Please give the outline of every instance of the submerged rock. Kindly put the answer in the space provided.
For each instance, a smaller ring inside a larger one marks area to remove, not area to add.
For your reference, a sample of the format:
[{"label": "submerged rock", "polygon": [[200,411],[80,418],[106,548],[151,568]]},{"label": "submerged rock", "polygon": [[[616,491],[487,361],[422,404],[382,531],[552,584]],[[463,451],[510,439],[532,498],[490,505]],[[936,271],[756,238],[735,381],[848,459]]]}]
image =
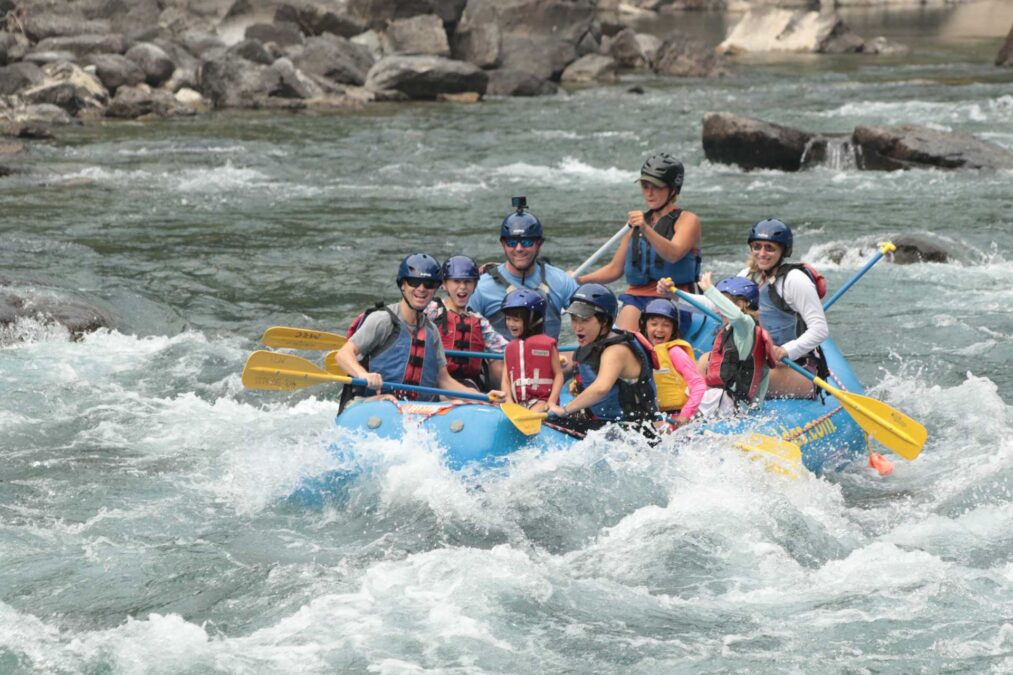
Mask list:
[{"label": "submerged rock", "polygon": [[[113,317],[109,312],[83,300],[67,296],[58,291],[29,290],[24,288],[12,289],[9,281],[0,279],[0,327],[8,329],[20,319],[33,319],[43,324],[54,324],[63,326],[68,330],[72,339],[79,339],[82,335],[104,328],[111,328],[114,324]],[[17,340],[18,336],[3,330],[0,334],[0,339]]]},{"label": "submerged rock", "polygon": [[900,264],[907,264],[925,262],[931,262],[944,263],[950,260],[949,252],[936,243],[925,238],[914,235],[902,235],[893,239],[892,243],[896,246],[896,250],[893,254],[893,262]]},{"label": "submerged rock", "polygon": [[858,161],[859,168],[877,170],[896,170],[914,168],[970,169],[1000,169],[1013,168],[1013,153],[989,142],[984,141],[969,133],[945,131],[915,125],[894,126],[858,126],[853,133],[854,144],[859,148]]},{"label": "submerged rock", "polygon": [[760,120],[727,113],[707,113],[704,118],[702,135],[704,151],[708,161],[725,164],[736,164],[745,170],[764,169],[776,169],[786,171],[798,171],[802,165],[802,157],[814,134]]}]

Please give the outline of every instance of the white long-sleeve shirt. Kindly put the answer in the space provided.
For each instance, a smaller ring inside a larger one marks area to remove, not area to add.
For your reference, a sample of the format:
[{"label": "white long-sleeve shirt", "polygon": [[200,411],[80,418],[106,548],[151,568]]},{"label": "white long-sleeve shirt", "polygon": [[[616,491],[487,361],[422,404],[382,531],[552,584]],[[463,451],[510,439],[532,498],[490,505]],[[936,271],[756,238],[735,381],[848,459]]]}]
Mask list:
[{"label": "white long-sleeve shirt", "polygon": [[[806,323],[806,330],[796,338],[781,345],[787,352],[790,360],[796,360],[815,349],[829,337],[829,329],[825,314],[815,286],[807,274],[800,270],[794,269],[775,281],[775,288],[790,308],[799,314]],[[739,276],[751,277],[748,268],[740,272]]]}]

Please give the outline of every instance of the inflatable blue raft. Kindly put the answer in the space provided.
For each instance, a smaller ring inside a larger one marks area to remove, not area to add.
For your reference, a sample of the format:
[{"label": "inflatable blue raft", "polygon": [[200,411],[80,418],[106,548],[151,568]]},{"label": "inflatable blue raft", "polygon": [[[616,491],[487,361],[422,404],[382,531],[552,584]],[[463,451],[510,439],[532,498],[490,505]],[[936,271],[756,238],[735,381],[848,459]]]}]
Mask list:
[{"label": "inflatable blue raft", "polygon": [[[336,419],[339,427],[390,439],[403,437],[406,425],[420,425],[434,435],[445,449],[447,464],[455,469],[477,462],[493,462],[522,448],[563,449],[579,441],[577,437],[552,427],[551,423],[543,424],[541,433],[525,437],[495,406],[479,403],[425,403],[366,400],[348,406]],[[737,434],[753,432],[779,437],[800,445],[805,467],[816,474],[841,469],[853,460],[867,456],[867,436],[861,428],[831,395],[822,398],[807,400],[788,399],[767,401],[764,407],[737,418],[692,426],[699,433]],[[863,394],[861,385],[832,339],[822,344],[831,372],[828,381],[842,391]],[[695,313],[686,337],[699,353],[709,352],[717,324],[714,320]]]}]

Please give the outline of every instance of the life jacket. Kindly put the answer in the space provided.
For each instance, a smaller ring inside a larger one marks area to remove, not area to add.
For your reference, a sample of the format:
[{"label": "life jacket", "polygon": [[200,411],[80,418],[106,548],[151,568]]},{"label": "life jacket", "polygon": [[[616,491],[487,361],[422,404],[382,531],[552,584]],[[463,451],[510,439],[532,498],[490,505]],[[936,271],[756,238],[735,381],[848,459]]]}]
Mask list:
[{"label": "life jacket", "polygon": [[554,378],[553,350],[557,343],[555,339],[543,334],[539,334],[524,338],[517,338],[508,343],[504,353],[504,360],[512,390],[513,400],[522,404],[534,400],[548,401],[552,389]]},{"label": "life jacket", "polygon": [[[431,321],[422,316],[422,323],[415,330],[388,306],[378,303],[373,307],[366,310],[354,319],[347,333],[347,337],[351,337],[361,325],[365,318],[376,311],[385,310],[392,324],[392,330],[385,340],[369,354],[360,355],[360,363],[370,372],[377,372],[382,376],[384,383],[401,383],[433,387],[437,386],[439,373],[438,354],[440,348],[439,333]],[[346,387],[342,397],[342,406],[351,396],[370,396],[376,392],[362,387]],[[435,397],[411,392],[396,392],[400,398],[415,400],[431,400]]]},{"label": "life jacket", "polygon": [[[632,233],[627,251],[624,273],[629,284],[636,286],[644,285],[666,278],[671,278],[675,285],[693,284],[699,279],[702,260],[699,248],[694,248],[678,261],[674,262],[667,261],[655,251],[637,229]],[[678,208],[658,219],[653,226],[654,230],[665,239],[671,240],[676,231],[675,224],[683,210]],[[649,212],[645,212],[643,217],[647,217]]]},{"label": "life jacket", "polygon": [[736,402],[747,405],[755,400],[767,369],[775,367],[777,363],[772,354],[772,342],[770,336],[758,323],[754,329],[753,351],[747,355],[739,356],[730,325],[720,329],[715,337],[705,380],[708,387],[720,387],[729,393]]},{"label": "life jacket", "polygon": [[659,366],[654,370],[654,382],[656,388],[659,408],[663,411],[672,411],[681,410],[688,399],[687,384],[685,380],[674,366],[670,354],[670,349],[677,346],[685,352],[693,363],[695,363],[695,357],[692,346],[684,340],[678,339],[653,346]]},{"label": "life jacket", "polygon": [[[797,269],[805,273],[815,286],[819,299],[825,297],[827,290],[826,279],[813,267],[807,263],[782,264],[775,273],[775,277],[760,288],[759,307],[762,326],[769,332],[774,344],[781,345],[795,339],[807,330],[807,325],[801,315],[791,308],[776,288],[778,280],[785,278],[790,271]],[[818,348],[798,361],[805,362],[810,355],[815,361],[817,375],[824,378],[830,373],[823,351]]]},{"label": "life jacket", "polygon": [[[443,310],[435,320],[445,350],[485,352],[485,344],[481,326],[481,316],[468,311],[462,314],[448,308],[440,301]],[[456,379],[470,378],[476,380],[483,375],[483,359],[447,355],[447,371]]]},{"label": "life jacket", "polygon": [[641,364],[641,371],[636,379],[618,378],[604,398],[588,409],[594,417],[613,421],[642,421],[655,419],[658,411],[653,373],[658,366],[653,347],[641,334],[614,329],[614,336],[598,340],[579,349],[575,354],[582,383],[587,384],[596,379],[600,364],[601,354],[607,347],[617,344],[624,344],[636,355]]},{"label": "life jacket", "polygon": [[[561,308],[556,306],[552,298],[550,288],[546,282],[547,276],[546,272],[547,260],[539,258],[535,261],[542,280],[534,290],[540,293],[546,300],[546,312],[544,320],[544,332],[551,337],[558,338],[561,325]],[[500,270],[498,265],[489,265],[484,272],[490,276],[497,284],[505,289],[503,297],[519,287],[507,280]],[[510,338],[510,332],[506,327],[504,315],[498,307],[495,312],[486,316],[495,330],[505,337]]]}]

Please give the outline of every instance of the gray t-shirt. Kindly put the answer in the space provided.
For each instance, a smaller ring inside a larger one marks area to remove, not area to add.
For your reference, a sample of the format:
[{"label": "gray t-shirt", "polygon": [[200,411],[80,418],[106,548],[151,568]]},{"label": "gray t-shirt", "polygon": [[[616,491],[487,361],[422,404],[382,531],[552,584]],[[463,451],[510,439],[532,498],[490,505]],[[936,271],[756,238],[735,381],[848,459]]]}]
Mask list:
[{"label": "gray t-shirt", "polygon": [[[360,361],[370,356],[386,342],[393,330],[393,324],[389,313],[381,309],[370,313],[362,322],[349,340],[354,344],[358,352]],[[439,336],[438,330],[430,320],[425,319],[425,329],[435,338],[437,346],[437,363],[439,368],[446,368],[446,357]],[[396,303],[387,306],[395,316],[399,316],[400,303]],[[408,324],[410,328],[414,329],[414,324]]]}]

